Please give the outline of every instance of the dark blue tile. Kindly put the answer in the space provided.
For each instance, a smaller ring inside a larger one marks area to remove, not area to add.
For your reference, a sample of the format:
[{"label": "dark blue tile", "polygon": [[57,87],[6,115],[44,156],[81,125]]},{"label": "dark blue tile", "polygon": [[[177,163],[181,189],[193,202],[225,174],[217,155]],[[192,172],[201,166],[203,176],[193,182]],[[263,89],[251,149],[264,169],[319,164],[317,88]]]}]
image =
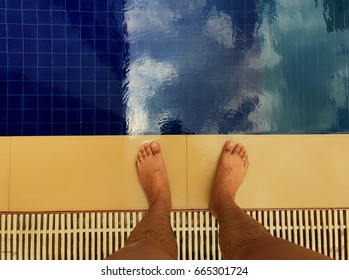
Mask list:
[{"label": "dark blue tile", "polygon": [[66,124],[53,124],[52,129],[52,134],[55,135],[60,136],[64,136],[68,133],[67,132]]},{"label": "dark blue tile", "polygon": [[7,2],[4,1],[0,1],[0,8],[5,8],[5,3]]},{"label": "dark blue tile", "polygon": [[92,26],[82,26],[81,29],[81,38],[84,40],[90,40],[95,38],[95,28]]},{"label": "dark blue tile", "polygon": [[36,110],[29,110],[27,109],[23,111],[23,123],[27,123],[36,124],[38,121],[38,111]]},{"label": "dark blue tile", "polygon": [[92,11],[93,13],[94,9],[94,1],[88,0],[81,0],[80,3],[80,10],[83,11]]},{"label": "dark blue tile", "polygon": [[66,10],[71,11],[79,11],[80,9],[80,0],[68,0],[70,1],[66,1]]},{"label": "dark blue tile", "polygon": [[24,38],[29,38],[27,39],[31,38],[36,39],[38,38],[38,30],[37,25],[24,25],[23,28],[23,34]]},{"label": "dark blue tile", "polygon": [[63,40],[55,39],[54,41],[53,39],[52,49],[53,53],[62,53],[62,54],[67,52],[66,41],[67,40]]},{"label": "dark blue tile", "polygon": [[0,122],[0,136],[8,136],[7,124],[1,124]]},{"label": "dark blue tile", "polygon": [[52,56],[52,63],[54,67],[65,67],[67,66],[66,55],[67,54],[59,54],[57,53]]},{"label": "dark blue tile", "polygon": [[108,83],[106,82],[96,82],[96,94],[104,95],[108,94],[109,90],[108,92]]},{"label": "dark blue tile", "polygon": [[[52,11],[51,14],[52,20],[52,24],[66,24],[67,22],[67,16],[66,12],[62,11]],[[43,16],[43,20],[45,20],[51,15],[49,14],[45,16]]]},{"label": "dark blue tile", "polygon": [[93,27],[95,22],[95,16],[94,12],[83,12],[80,14],[81,24],[83,26]]},{"label": "dark blue tile", "polygon": [[3,109],[2,110],[0,106],[0,124],[7,124],[8,120],[7,116],[8,112],[7,110]]},{"label": "dark blue tile", "polygon": [[23,23],[26,24],[37,24],[38,22],[37,12],[35,11],[23,11]]},{"label": "dark blue tile", "polygon": [[91,123],[82,123],[81,126],[81,135],[95,135],[95,124]]},{"label": "dark blue tile", "polygon": [[100,95],[96,97],[96,105],[99,109],[100,108],[108,109],[109,105],[109,99],[108,95]]},{"label": "dark blue tile", "polygon": [[[23,9],[30,9],[32,10],[37,9],[37,1],[39,0],[33,0],[31,1],[22,1],[22,5]],[[49,2],[51,1],[47,1],[45,2]]]},{"label": "dark blue tile", "polygon": [[109,123],[105,122],[107,123],[96,123],[95,128],[95,135],[109,135]]},{"label": "dark blue tile", "polygon": [[23,51],[23,46],[24,44],[22,39],[13,39],[9,38],[8,41],[8,52],[11,53],[22,53]]},{"label": "dark blue tile", "polygon": [[81,108],[81,100],[75,97],[71,97],[67,100],[67,104],[68,108],[73,109],[77,109]]},{"label": "dark blue tile", "polygon": [[[82,67],[82,80],[89,81],[93,81],[95,78],[95,68],[88,67],[84,67],[83,69]],[[83,86],[84,88],[84,85]]]},{"label": "dark blue tile", "polygon": [[42,67],[41,66],[38,70],[38,79],[40,82],[45,81],[47,82],[52,80],[52,73],[50,68]]},{"label": "dark blue tile", "polygon": [[52,2],[54,2],[54,0],[33,0],[35,1],[31,0],[34,2],[37,1],[37,8],[40,10],[50,10],[51,8]]},{"label": "dark blue tile", "polygon": [[[0,94],[0,110],[2,110],[7,109],[8,105],[7,101],[8,97],[7,97],[6,93],[2,92]],[[1,92],[2,91],[5,89],[1,88]],[[1,86],[1,82],[0,84]],[[6,92],[6,89],[5,90]]]},{"label": "dark blue tile", "polygon": [[38,49],[38,40],[34,39],[24,39],[24,48],[26,53],[37,53]]},{"label": "dark blue tile", "polygon": [[23,135],[28,136],[37,136],[38,134],[38,125],[34,123],[32,124],[23,124]]},{"label": "dark blue tile", "polygon": [[53,108],[56,109],[63,109],[67,107],[67,100],[65,96],[61,96],[57,95],[59,96],[53,96],[52,105]]},{"label": "dark blue tile", "polygon": [[66,126],[67,131],[67,135],[79,135],[81,134],[80,129],[80,124],[78,123],[68,123]]},{"label": "dark blue tile", "polygon": [[62,67],[55,67],[51,70],[53,71],[52,74],[52,80],[55,81],[64,81],[64,83],[67,79],[67,69]]},{"label": "dark blue tile", "polygon": [[52,123],[52,110],[42,109],[44,110],[39,110],[39,123]]},{"label": "dark blue tile", "polygon": [[104,109],[96,109],[95,112],[95,121],[98,123],[106,122],[107,124],[108,120],[108,114],[109,116],[108,110]]},{"label": "dark blue tile", "polygon": [[52,134],[52,129],[51,124],[38,124],[38,135],[45,136],[51,136]]},{"label": "dark blue tile", "polygon": [[6,8],[9,9],[21,9],[22,5],[22,0],[9,0],[5,1],[6,3]]},{"label": "dark blue tile", "polygon": [[109,101],[110,105],[109,103],[110,108],[114,109],[118,109],[122,108],[123,104],[123,96],[121,94],[115,95],[113,95],[109,94]]},{"label": "dark blue tile", "polygon": [[94,0],[95,8],[96,11],[107,11],[108,9],[108,4],[107,2],[109,1],[104,1]]},{"label": "dark blue tile", "polygon": [[30,54],[25,54],[24,57],[24,66],[29,67],[37,66],[38,64],[38,55],[36,53],[32,53]]},{"label": "dark blue tile", "polygon": [[64,110],[54,109],[52,112],[53,120],[52,118],[53,123],[66,123],[67,119],[66,118],[66,111]]},{"label": "dark blue tile", "polygon": [[52,65],[52,55],[50,54],[39,54],[38,61],[38,66],[40,66],[51,67]]},{"label": "dark blue tile", "polygon": [[97,68],[96,69],[96,79],[99,81],[108,81],[108,77],[109,69],[105,67],[106,68],[99,67]]},{"label": "dark blue tile", "polygon": [[38,25],[38,38],[44,38],[48,39],[52,37],[51,26],[49,25]]},{"label": "dark blue tile", "polygon": [[20,80],[13,80],[8,82],[8,91],[9,97],[14,94],[22,94],[23,92],[23,82]]},{"label": "dark blue tile", "polygon": [[82,108],[87,109],[94,109],[96,107],[95,102],[95,96],[89,96],[85,95],[83,96],[82,97]]},{"label": "dark blue tile", "polygon": [[22,24],[22,11],[20,9],[16,10],[9,10],[9,9],[5,11],[7,12],[6,15],[7,23]]},{"label": "dark blue tile", "polygon": [[0,10],[0,24],[4,24],[7,23],[6,20],[5,14],[5,10]]},{"label": "dark blue tile", "polygon": [[47,110],[52,108],[52,96],[48,96],[40,95],[38,98],[38,105],[40,109],[40,116],[42,116],[44,117],[40,119],[40,121],[44,121],[46,119],[47,115],[50,115],[50,110]]},{"label": "dark blue tile", "polygon": [[81,111],[79,110],[73,109],[69,109],[67,112],[67,119],[68,123],[76,123],[80,122],[80,115]]},{"label": "dark blue tile", "polygon": [[22,124],[17,124],[9,123],[7,127],[8,128],[7,132],[8,130],[8,135],[15,136],[23,136],[22,129]]},{"label": "dark blue tile", "polygon": [[50,40],[42,39],[38,41],[38,52],[41,53],[51,53],[52,51],[52,41]]},{"label": "dark blue tile", "polygon": [[4,54],[0,54],[0,67],[6,67],[8,64],[8,57]]},{"label": "dark blue tile", "polygon": [[59,39],[66,38],[66,30],[65,26],[53,26],[52,29],[52,37],[56,39]]},{"label": "dark blue tile", "polygon": [[36,96],[32,96],[28,95],[30,96],[24,96],[23,107],[26,109],[37,109],[38,107],[38,98],[37,94]]},{"label": "dark blue tile", "polygon": [[95,59],[93,55],[89,54],[82,54],[81,57],[81,66],[85,68],[84,66],[93,66],[91,67],[95,66]]},{"label": "dark blue tile", "polygon": [[71,39],[67,41],[67,52],[70,53],[74,53],[79,54],[81,49],[81,41],[79,40]]},{"label": "dark blue tile", "polygon": [[81,56],[80,54],[69,54],[68,52],[67,59],[67,63],[69,67],[78,67],[82,64],[80,64]]},{"label": "dark blue tile", "polygon": [[[38,89],[37,91],[38,86],[36,81],[25,81],[23,84],[23,93],[26,95],[38,95]],[[37,73],[33,71],[32,70],[30,74],[32,74]]]},{"label": "dark blue tile", "polygon": [[4,52],[3,53],[7,52],[7,44],[6,39],[0,39],[0,52]]},{"label": "dark blue tile", "polygon": [[8,123],[11,124],[21,124],[22,122],[23,112],[22,110],[18,110],[12,109],[14,110],[9,110],[8,115]]},{"label": "dark blue tile", "polygon": [[[9,108],[14,109],[22,109],[23,107],[23,96],[21,95],[9,95],[8,98],[8,104]],[[10,93],[13,94],[15,93]]]},{"label": "dark blue tile", "polygon": [[5,38],[7,37],[6,30],[6,25],[4,24],[0,24],[0,38]]},{"label": "dark blue tile", "polygon": [[119,108],[117,109],[113,109],[109,111],[109,118],[110,122],[119,122],[121,123],[123,119],[123,109]]},{"label": "dark blue tile", "polygon": [[[82,93],[81,91],[82,96],[86,96],[87,95],[92,96],[90,95],[95,95],[95,83],[93,82],[89,82],[85,81],[83,82],[82,83],[82,89],[81,87]],[[83,80],[88,80],[86,79],[85,79]]]},{"label": "dark blue tile", "polygon": [[22,54],[12,53],[8,55],[8,61],[10,66],[23,66],[24,62],[23,56]]},{"label": "dark blue tile", "polygon": [[126,134],[123,131],[121,123],[110,123],[109,126],[109,135],[117,135]]},{"label": "dark blue tile", "polygon": [[81,69],[77,67],[73,68],[69,67],[68,69],[67,67],[67,80],[70,81],[80,81],[81,73]]},{"label": "dark blue tile", "polygon": [[[37,20],[39,24],[51,24],[51,16],[50,12],[46,11],[37,11]],[[56,15],[57,12],[52,12],[52,15]],[[64,16],[64,13],[62,12],[59,13],[63,13]],[[53,23],[53,18],[52,21]]]},{"label": "dark blue tile", "polygon": [[82,109],[81,112],[81,121],[85,123],[91,123],[95,122],[95,110],[91,109]]}]

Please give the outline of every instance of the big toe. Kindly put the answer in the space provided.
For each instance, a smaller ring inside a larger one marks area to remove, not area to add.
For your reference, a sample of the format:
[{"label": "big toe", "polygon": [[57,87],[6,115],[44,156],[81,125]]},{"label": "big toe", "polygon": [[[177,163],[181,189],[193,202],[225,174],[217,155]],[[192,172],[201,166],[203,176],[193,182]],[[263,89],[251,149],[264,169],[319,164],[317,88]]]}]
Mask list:
[{"label": "big toe", "polygon": [[159,143],[155,141],[154,141],[150,143],[150,147],[154,155],[155,155],[161,152],[161,148]]}]

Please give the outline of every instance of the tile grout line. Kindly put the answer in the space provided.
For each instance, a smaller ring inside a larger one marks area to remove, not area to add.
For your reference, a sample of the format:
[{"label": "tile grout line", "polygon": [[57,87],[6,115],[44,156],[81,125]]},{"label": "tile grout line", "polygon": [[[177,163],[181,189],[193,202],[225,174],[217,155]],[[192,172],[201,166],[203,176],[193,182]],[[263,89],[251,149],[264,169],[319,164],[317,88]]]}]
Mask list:
[{"label": "tile grout line", "polygon": [[11,169],[12,153],[12,138],[14,137],[10,137],[10,141],[9,154],[9,168],[8,173],[9,171],[8,188],[8,193],[7,200],[8,198],[7,205],[7,209],[8,213],[10,210],[10,205],[11,189]]}]

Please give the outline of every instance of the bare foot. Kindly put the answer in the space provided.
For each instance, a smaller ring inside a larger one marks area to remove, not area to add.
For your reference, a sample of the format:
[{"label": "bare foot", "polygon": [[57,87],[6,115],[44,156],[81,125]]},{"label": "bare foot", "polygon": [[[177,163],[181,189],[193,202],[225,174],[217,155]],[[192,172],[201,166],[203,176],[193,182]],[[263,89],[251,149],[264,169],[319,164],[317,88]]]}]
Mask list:
[{"label": "bare foot", "polygon": [[157,142],[151,142],[150,144],[146,144],[141,148],[136,161],[136,165],[139,179],[141,184],[144,189],[150,206],[156,203],[163,203],[170,211],[172,206],[171,201],[171,197],[169,184],[168,177],[164,160],[160,144]]},{"label": "bare foot", "polygon": [[215,180],[211,194],[210,205],[210,209],[213,215],[217,217],[217,213],[219,205],[224,201],[234,201],[238,189],[242,183],[249,165],[248,156],[245,148],[240,144],[234,145],[232,141],[227,141],[224,146],[218,166],[216,172]]}]

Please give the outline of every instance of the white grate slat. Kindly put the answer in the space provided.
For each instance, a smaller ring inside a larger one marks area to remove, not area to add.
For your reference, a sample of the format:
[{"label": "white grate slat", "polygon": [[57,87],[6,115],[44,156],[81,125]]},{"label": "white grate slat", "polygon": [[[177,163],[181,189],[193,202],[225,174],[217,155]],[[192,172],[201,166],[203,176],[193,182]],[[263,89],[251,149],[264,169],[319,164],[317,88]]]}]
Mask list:
[{"label": "white grate slat", "polygon": [[[124,246],[126,240],[132,230],[144,215],[144,212],[114,212],[109,213],[17,214],[0,214],[0,242],[1,250],[0,254],[1,260],[11,259],[101,259]],[[286,210],[252,211],[246,212],[251,216],[267,227],[273,235],[284,238],[337,259],[349,259],[349,210],[330,209],[328,210]],[[222,259],[218,244],[218,228],[216,219],[208,212],[194,211],[192,212],[179,212],[171,213],[170,220],[178,245],[178,251],[181,259]]]}]

